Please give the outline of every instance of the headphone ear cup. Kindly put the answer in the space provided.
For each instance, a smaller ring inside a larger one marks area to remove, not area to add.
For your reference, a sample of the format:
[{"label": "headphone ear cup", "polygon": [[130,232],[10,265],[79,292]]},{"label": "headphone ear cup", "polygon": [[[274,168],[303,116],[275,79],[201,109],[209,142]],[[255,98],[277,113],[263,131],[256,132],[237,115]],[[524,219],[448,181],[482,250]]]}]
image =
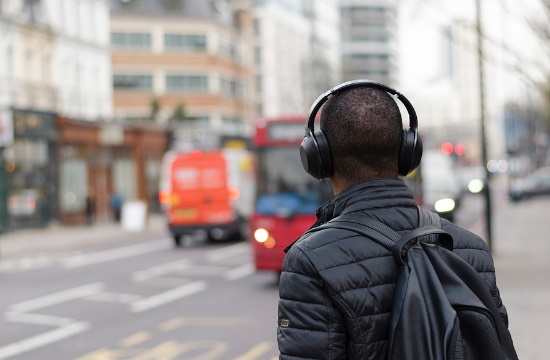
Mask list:
[{"label": "headphone ear cup", "polygon": [[329,142],[326,136],[323,131],[317,131],[314,135],[317,142],[318,149],[320,156],[321,163],[321,167],[320,178],[326,178],[332,176],[334,170],[333,167],[332,154]]},{"label": "headphone ear cup", "polygon": [[318,131],[313,134],[310,132],[302,141],[300,148],[300,157],[303,168],[310,175],[319,180],[331,176],[333,171],[331,149],[328,140],[322,131]]},{"label": "headphone ear cup", "polygon": [[305,171],[316,179],[320,179],[319,174],[321,165],[320,164],[320,158],[319,153],[311,132],[302,140],[300,147],[300,157],[302,165]]},{"label": "headphone ear cup", "polygon": [[415,130],[411,129],[403,129],[402,136],[401,144],[399,152],[398,165],[398,172],[400,176],[406,176],[410,173],[417,168],[420,163],[422,155],[422,143]]}]

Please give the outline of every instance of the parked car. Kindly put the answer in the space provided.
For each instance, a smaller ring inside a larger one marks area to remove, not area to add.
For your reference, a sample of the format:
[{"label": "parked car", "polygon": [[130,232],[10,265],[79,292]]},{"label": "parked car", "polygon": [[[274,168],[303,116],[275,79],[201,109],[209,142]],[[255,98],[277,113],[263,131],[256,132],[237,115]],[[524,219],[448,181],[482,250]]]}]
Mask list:
[{"label": "parked car", "polygon": [[517,201],[540,195],[550,194],[550,166],[546,167],[543,167],[536,170],[522,178],[510,184],[509,196],[512,201]]}]

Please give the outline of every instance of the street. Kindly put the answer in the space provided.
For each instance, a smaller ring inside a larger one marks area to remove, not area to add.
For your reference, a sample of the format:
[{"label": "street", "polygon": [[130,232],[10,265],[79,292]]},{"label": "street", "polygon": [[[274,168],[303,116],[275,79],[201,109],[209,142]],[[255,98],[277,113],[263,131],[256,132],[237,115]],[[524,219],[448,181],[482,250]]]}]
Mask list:
[{"label": "street", "polygon": [[[160,217],[145,232],[137,234],[123,232],[114,225],[99,225],[89,228],[32,230],[6,235],[2,241],[3,255],[0,261],[0,292],[0,359],[27,360],[112,360],[117,359],[152,360],[157,359],[272,360],[277,358],[276,329],[278,291],[276,274],[254,272],[250,249],[246,242],[209,243],[193,242],[180,249],[174,248]],[[509,311],[512,333],[521,359],[544,359],[542,345],[534,346],[536,340],[544,341],[546,331],[542,327],[548,316],[540,316],[550,297],[546,266],[542,261],[549,250],[539,234],[531,234],[536,246],[527,247],[517,241],[523,228],[540,233],[550,225],[536,219],[550,204],[550,198],[533,199],[519,204],[508,203],[503,197],[497,197],[498,204],[495,211],[495,232],[497,276],[503,299]],[[456,219],[457,223],[475,232],[483,230],[484,223],[480,219],[483,209],[481,196],[468,195],[464,200]],[[539,221],[538,227],[533,227],[531,221]],[[533,276],[526,275],[526,271],[533,271]],[[540,295],[533,299],[530,294]]]},{"label": "street", "polygon": [[3,258],[0,307],[3,313],[0,329],[0,359],[76,359],[80,360],[109,359],[273,359],[276,355],[275,332],[277,292],[276,276],[272,274],[253,274],[249,248],[245,242],[218,244],[194,243],[182,249],[174,249],[171,240],[165,237],[112,247],[102,247],[89,251],[7,258]]}]

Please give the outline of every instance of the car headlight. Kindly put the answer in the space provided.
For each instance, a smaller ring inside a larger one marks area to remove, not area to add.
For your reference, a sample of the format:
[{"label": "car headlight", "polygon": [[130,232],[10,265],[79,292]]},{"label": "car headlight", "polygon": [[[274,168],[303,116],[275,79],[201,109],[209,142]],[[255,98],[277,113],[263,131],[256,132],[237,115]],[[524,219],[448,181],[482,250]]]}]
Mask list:
[{"label": "car headlight", "polygon": [[445,199],[441,199],[435,202],[434,207],[435,211],[440,213],[452,211],[455,207],[455,202],[453,199],[447,198]]},{"label": "car headlight", "polygon": [[480,193],[483,189],[484,188],[484,184],[482,180],[478,179],[473,179],[469,181],[468,186],[468,190],[472,193],[477,194],[475,193]]}]

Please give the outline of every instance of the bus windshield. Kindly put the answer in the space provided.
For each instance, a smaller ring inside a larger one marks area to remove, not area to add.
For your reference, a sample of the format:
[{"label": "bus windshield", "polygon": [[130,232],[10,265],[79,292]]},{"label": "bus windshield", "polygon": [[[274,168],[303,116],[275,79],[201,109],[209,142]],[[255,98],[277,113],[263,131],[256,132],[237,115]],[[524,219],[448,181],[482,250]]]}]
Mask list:
[{"label": "bus windshield", "polygon": [[324,182],[316,180],[305,172],[300,161],[299,151],[296,146],[288,147],[278,147],[258,149],[258,189],[256,207],[256,213],[262,215],[291,216],[299,214],[314,214],[317,208],[330,199],[332,195],[330,187]]}]

